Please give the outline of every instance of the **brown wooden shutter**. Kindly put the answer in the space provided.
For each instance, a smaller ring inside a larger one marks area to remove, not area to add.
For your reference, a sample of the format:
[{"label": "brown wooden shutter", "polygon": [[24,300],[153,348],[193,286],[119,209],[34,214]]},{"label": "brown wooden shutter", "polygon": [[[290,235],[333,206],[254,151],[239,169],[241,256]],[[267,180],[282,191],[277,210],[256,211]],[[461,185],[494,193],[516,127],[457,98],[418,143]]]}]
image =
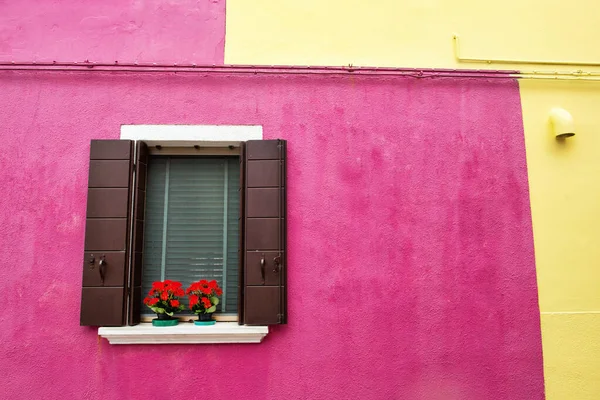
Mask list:
[{"label": "brown wooden shutter", "polygon": [[239,318],[247,325],[287,324],[287,296],[286,275],[287,269],[286,234],[286,140],[264,140],[262,141],[248,141],[243,152],[244,168],[243,172],[244,178],[243,251],[244,280],[243,295],[243,308]]},{"label": "brown wooden shutter", "polygon": [[133,142],[129,140],[91,140],[87,210],[83,265],[83,276],[80,324],[87,326],[122,326],[125,322],[127,295],[128,251],[130,236],[131,187],[133,163]]},{"label": "brown wooden shutter", "polygon": [[147,169],[149,153],[147,144],[138,140],[136,147],[136,154],[134,192],[134,208],[133,213],[134,219],[133,230],[132,253],[132,264],[130,278],[129,321],[129,325],[136,325],[140,323],[141,313],[142,289],[143,257],[144,231],[144,220],[146,195]]}]

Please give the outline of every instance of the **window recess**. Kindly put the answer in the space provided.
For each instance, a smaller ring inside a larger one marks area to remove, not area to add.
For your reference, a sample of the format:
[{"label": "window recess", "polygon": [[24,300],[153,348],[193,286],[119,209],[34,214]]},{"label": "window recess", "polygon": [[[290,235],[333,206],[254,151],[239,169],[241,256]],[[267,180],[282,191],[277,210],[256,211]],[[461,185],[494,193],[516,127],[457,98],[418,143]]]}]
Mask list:
[{"label": "window recess", "polygon": [[[239,156],[172,156],[150,155],[147,180],[142,291],[145,295],[150,289],[153,282],[167,279],[181,281],[185,288],[198,279],[217,280],[224,292],[216,312],[237,315],[238,270],[239,266],[238,252],[240,207],[239,177],[240,169]],[[152,315],[147,308],[142,307],[142,315]]]}]

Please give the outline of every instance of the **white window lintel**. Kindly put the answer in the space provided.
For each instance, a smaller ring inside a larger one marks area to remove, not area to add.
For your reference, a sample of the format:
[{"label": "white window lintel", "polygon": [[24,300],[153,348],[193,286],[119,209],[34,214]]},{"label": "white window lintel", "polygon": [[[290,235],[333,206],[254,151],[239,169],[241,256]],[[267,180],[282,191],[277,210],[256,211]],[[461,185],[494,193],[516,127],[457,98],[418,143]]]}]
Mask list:
[{"label": "white window lintel", "polygon": [[204,146],[209,147],[225,147],[230,145],[239,146],[239,142],[250,140],[263,140],[263,129],[261,125],[121,125],[120,139],[139,140],[143,140],[149,145],[153,145],[160,144],[164,146],[191,146],[200,143]]}]

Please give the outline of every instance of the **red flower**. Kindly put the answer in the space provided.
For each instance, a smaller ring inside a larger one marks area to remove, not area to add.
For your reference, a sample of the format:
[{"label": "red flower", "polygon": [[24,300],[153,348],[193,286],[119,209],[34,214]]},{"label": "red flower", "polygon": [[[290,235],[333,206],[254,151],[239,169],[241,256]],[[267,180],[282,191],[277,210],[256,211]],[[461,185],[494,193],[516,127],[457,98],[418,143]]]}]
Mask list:
[{"label": "red flower", "polygon": [[209,299],[205,297],[202,297],[201,299],[203,304],[206,309],[210,308],[212,305]]},{"label": "red flower", "polygon": [[212,289],[207,287],[201,287],[200,290],[202,293],[209,295],[212,293]]},{"label": "red flower", "polygon": [[217,287],[215,291],[217,296],[221,296],[223,292],[220,288]]},{"label": "red flower", "polygon": [[199,297],[196,295],[190,295],[189,298],[190,308],[194,307],[199,301]]},{"label": "red flower", "polygon": [[208,286],[211,288],[215,288],[219,286],[218,285],[216,281],[217,280],[210,280],[212,281],[208,282]]},{"label": "red flower", "polygon": [[152,287],[149,292],[148,296],[144,299],[144,303],[149,307],[154,308],[159,312],[161,311],[165,312],[171,308],[169,307],[175,308],[174,312],[177,312],[181,306],[181,302],[180,297],[184,296],[186,292],[182,289],[182,285],[180,282],[169,280],[163,281],[156,281],[152,283]]},{"label": "red flower", "polygon": [[199,283],[197,282],[193,282],[189,287],[186,292],[188,294],[192,292],[197,291],[199,287]]}]

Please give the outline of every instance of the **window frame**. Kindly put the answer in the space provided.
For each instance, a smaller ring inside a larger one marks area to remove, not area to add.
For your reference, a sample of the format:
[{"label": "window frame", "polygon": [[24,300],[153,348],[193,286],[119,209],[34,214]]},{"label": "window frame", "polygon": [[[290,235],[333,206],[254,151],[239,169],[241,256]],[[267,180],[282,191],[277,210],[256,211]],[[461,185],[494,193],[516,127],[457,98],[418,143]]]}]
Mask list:
[{"label": "window frame", "polygon": [[[235,155],[242,157],[240,150],[241,143],[251,140],[263,140],[263,127],[259,125],[142,125],[134,124],[130,125],[121,125],[120,140],[144,141],[149,147],[149,155],[156,154],[159,150],[161,155],[188,155],[192,154],[199,155]],[[232,322],[239,322],[240,310],[237,315],[214,315],[215,321]],[[152,317],[140,315],[140,322],[146,323],[151,321]],[[189,321],[190,317],[177,316],[180,321]],[[156,149],[156,145],[163,146],[161,150]],[[127,301],[131,301],[131,294]],[[240,303],[237,307],[243,307]],[[128,304],[126,309],[130,309]]]},{"label": "window frame", "polygon": [[[192,156],[197,157],[226,156],[241,158],[240,145],[231,144],[224,146],[203,146],[199,144],[191,144],[187,146],[181,146],[177,143],[174,144],[172,141],[164,141],[159,140],[153,141],[154,145],[148,147],[148,156],[177,156],[188,157]],[[219,322],[239,322],[239,311],[236,313],[214,313],[213,318]],[[146,323],[150,323],[155,317],[141,310],[140,315],[140,322]],[[181,322],[188,322],[196,319],[195,315],[180,315],[176,314],[177,319]],[[238,252],[241,252],[240,245],[238,239]],[[242,266],[238,265],[238,272]],[[145,296],[144,292],[141,297]]]}]

